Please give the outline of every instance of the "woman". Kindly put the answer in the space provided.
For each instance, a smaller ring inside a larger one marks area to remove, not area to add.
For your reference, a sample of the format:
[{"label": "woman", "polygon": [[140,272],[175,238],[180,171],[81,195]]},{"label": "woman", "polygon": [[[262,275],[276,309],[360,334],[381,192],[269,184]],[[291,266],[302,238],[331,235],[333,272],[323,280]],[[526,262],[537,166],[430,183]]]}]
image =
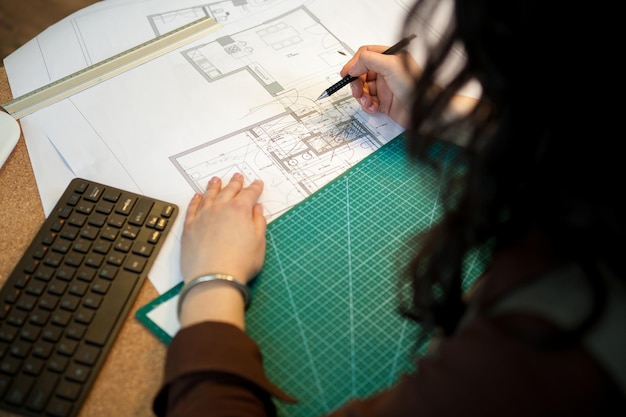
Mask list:
[{"label": "woman", "polygon": [[[410,267],[411,295],[400,298],[405,315],[439,336],[430,353],[418,361],[415,373],[403,376],[389,389],[366,399],[355,399],[333,412],[333,416],[447,415],[625,415],[626,337],[621,325],[626,317],[625,273],[621,258],[624,247],[623,207],[616,168],[618,153],[610,150],[610,136],[580,137],[581,132],[605,122],[593,117],[573,96],[565,74],[578,64],[579,56],[567,53],[565,42],[581,29],[581,22],[593,21],[593,9],[569,9],[565,20],[561,3],[536,1],[454,0],[454,15],[442,36],[429,47],[427,63],[418,71],[409,56],[383,56],[384,47],[362,47],[340,73],[358,76],[351,89],[365,112],[384,112],[405,127],[409,154],[427,161],[428,148],[434,139],[465,136],[462,158],[468,169],[462,181],[448,184],[456,198],[445,201],[445,212],[439,223],[425,234],[422,247]],[[183,235],[181,269],[187,285],[180,308],[181,329],[169,347],[164,384],[153,405],[157,415],[262,416],[275,414],[273,400],[294,401],[265,377],[258,347],[244,332],[245,284],[263,268],[266,223],[257,200],[264,186],[259,180],[244,188],[242,175],[235,175],[226,186],[214,177],[203,195],[195,195],[189,206]],[[469,298],[461,289],[461,266],[468,252],[481,246],[491,249],[490,264]],[[419,32],[416,16],[425,19],[436,9],[437,1],[421,0],[411,10],[405,24],[406,33]],[[441,70],[461,45],[467,56],[453,76],[441,77]],[[459,92],[471,81],[477,81],[483,90],[475,102],[459,97]],[[595,81],[591,72],[600,65],[586,67],[585,81]],[[588,36],[600,35],[586,27]]]}]

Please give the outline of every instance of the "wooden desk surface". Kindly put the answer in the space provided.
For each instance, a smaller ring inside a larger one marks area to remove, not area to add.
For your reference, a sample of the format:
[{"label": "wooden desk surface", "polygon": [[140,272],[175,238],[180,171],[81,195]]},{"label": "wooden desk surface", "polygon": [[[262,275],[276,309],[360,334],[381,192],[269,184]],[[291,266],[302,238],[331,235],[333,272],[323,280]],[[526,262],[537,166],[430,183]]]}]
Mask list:
[{"label": "wooden desk surface", "polygon": [[[152,416],[151,406],[152,400],[161,383],[166,347],[134,318],[135,311],[158,295],[151,283],[147,279],[142,289],[80,413],[80,417],[95,416],[133,417]],[[22,134],[16,147],[0,171],[0,285],[4,283],[43,221],[44,215],[26,145]],[[0,104],[12,99],[5,68],[0,66]],[[0,417],[15,415],[0,410]]]}]

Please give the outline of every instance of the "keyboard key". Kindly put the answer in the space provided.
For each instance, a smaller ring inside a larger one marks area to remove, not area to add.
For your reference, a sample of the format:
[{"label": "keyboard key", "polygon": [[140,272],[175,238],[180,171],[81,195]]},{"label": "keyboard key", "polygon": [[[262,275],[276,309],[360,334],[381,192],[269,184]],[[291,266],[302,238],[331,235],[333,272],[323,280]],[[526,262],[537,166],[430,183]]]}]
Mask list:
[{"label": "keyboard key", "polygon": [[153,201],[141,198],[138,202],[130,216],[128,221],[131,225],[138,226],[142,226],[147,216],[148,216],[153,205]]},{"label": "keyboard key", "polygon": [[138,279],[136,275],[132,274],[124,274],[117,278],[109,290],[108,295],[100,307],[97,315],[90,325],[85,340],[98,346],[103,346],[106,342],[110,333],[116,324],[120,312],[122,308],[126,303],[128,297]]},{"label": "keyboard key", "polygon": [[15,378],[6,396],[6,401],[10,404],[19,406],[23,404],[31,388],[35,382],[35,378],[30,376],[22,375],[19,378]]},{"label": "keyboard key", "polygon": [[81,345],[78,351],[75,356],[75,360],[79,363],[90,366],[94,365],[100,353],[100,349],[93,346],[85,345]]},{"label": "keyboard key", "polygon": [[50,373],[46,373],[38,380],[30,394],[26,404],[26,408],[31,411],[40,412],[44,410],[59,378],[58,375]]},{"label": "keyboard key", "polygon": [[69,417],[74,403],[59,398],[52,398],[46,410],[47,414],[53,417]]}]

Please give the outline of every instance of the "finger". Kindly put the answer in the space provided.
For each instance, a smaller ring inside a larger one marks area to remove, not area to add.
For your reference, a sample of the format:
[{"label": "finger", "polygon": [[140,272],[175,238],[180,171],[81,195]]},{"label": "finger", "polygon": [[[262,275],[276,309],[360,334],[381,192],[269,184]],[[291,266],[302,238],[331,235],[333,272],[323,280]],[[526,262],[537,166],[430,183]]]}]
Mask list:
[{"label": "finger", "polygon": [[379,102],[376,98],[366,94],[364,94],[359,100],[362,109],[367,113],[374,114],[378,112],[379,108]]},{"label": "finger", "polygon": [[348,69],[347,74],[357,77],[367,73],[370,78],[374,73],[377,76],[386,75],[390,71],[389,60],[399,58],[391,55],[385,55],[368,49],[361,52],[358,59],[357,59],[352,67]]},{"label": "finger", "polygon": [[253,221],[256,229],[259,233],[264,235],[266,230],[267,224],[267,220],[264,214],[262,204],[256,203],[253,209]]},{"label": "finger", "polygon": [[[367,113],[374,114],[379,111],[380,100],[376,94],[376,84],[368,82],[364,84],[363,95],[359,98],[359,102],[363,110]],[[372,93],[372,86],[374,90]]]},{"label": "finger", "polygon": [[240,173],[235,173],[231,178],[228,184],[222,188],[215,198],[214,202],[222,202],[231,200],[242,190],[243,186],[244,176]]},{"label": "finger", "polygon": [[257,202],[263,190],[264,186],[263,182],[258,179],[253,181],[250,185],[242,189],[237,198],[242,201],[250,207],[253,207]]},{"label": "finger", "polygon": [[213,201],[221,189],[221,180],[218,176],[213,176],[209,181],[207,185],[207,189],[205,191],[204,196],[205,200]]},{"label": "finger", "polygon": [[355,54],[344,66],[340,72],[340,76],[344,77],[349,74],[355,77],[357,77],[367,72],[367,68],[362,66],[362,63],[360,62],[362,54],[369,52],[381,53],[388,48],[387,47],[378,45],[366,45],[359,48]]},{"label": "finger", "polygon": [[370,96],[377,96],[378,94],[377,83],[374,79],[374,81],[369,81],[363,86],[367,88],[367,91]]},{"label": "finger", "polygon": [[340,75],[342,78],[348,75],[348,70],[354,66],[358,59],[361,51],[362,46],[344,65],[340,71]]},{"label": "finger", "polygon": [[370,87],[368,82],[363,81],[366,76],[362,76],[353,81],[350,85],[352,91],[352,95],[360,104],[363,110],[369,113],[377,113],[377,107],[373,108],[371,107],[375,102],[370,91]]},{"label": "finger", "polygon": [[390,89],[384,84],[373,83],[375,84],[370,87],[376,91],[376,100],[378,104],[378,111],[388,115],[390,114],[392,105],[394,104],[394,100],[393,94]]},{"label": "finger", "polygon": [[378,74],[376,71],[368,70],[364,77],[367,82],[375,82],[378,78]]},{"label": "finger", "polygon": [[214,175],[209,181],[206,189],[198,205],[197,209],[201,209],[206,206],[212,204],[215,200],[216,197],[219,193],[222,187],[222,183],[220,178]]},{"label": "finger", "polygon": [[385,100],[383,96],[379,96],[379,102],[378,111],[384,114],[389,115],[391,112],[391,108],[393,103],[391,98],[389,98]]},{"label": "finger", "polygon": [[192,198],[188,205],[184,224],[187,225],[193,221],[197,213],[199,207],[202,200],[202,194],[198,193],[195,193]]},{"label": "finger", "polygon": [[359,100],[364,93],[363,88],[364,84],[358,79],[356,80],[349,84],[351,85],[350,86],[352,91],[352,95],[355,99]]}]

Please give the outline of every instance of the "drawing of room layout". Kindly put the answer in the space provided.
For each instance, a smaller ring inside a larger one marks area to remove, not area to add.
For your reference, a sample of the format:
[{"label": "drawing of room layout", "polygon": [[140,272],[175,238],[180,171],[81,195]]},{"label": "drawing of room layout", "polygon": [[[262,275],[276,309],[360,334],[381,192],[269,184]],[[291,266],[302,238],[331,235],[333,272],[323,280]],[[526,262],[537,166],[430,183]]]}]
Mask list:
[{"label": "drawing of room layout", "polygon": [[228,179],[234,172],[242,172],[248,180],[260,178],[265,182],[263,206],[268,219],[275,218],[335,178],[385,143],[385,130],[389,128],[389,119],[372,118],[358,111],[358,106],[347,88],[320,102],[314,100],[322,90],[338,80],[338,71],[353,52],[331,33],[304,5],[276,18],[235,34],[224,35],[209,43],[193,47],[182,52],[187,60],[208,83],[218,83],[235,76],[246,76],[248,81],[263,89],[269,102],[279,111],[271,117],[172,156],[170,160],[194,190],[202,192],[213,175]]}]

